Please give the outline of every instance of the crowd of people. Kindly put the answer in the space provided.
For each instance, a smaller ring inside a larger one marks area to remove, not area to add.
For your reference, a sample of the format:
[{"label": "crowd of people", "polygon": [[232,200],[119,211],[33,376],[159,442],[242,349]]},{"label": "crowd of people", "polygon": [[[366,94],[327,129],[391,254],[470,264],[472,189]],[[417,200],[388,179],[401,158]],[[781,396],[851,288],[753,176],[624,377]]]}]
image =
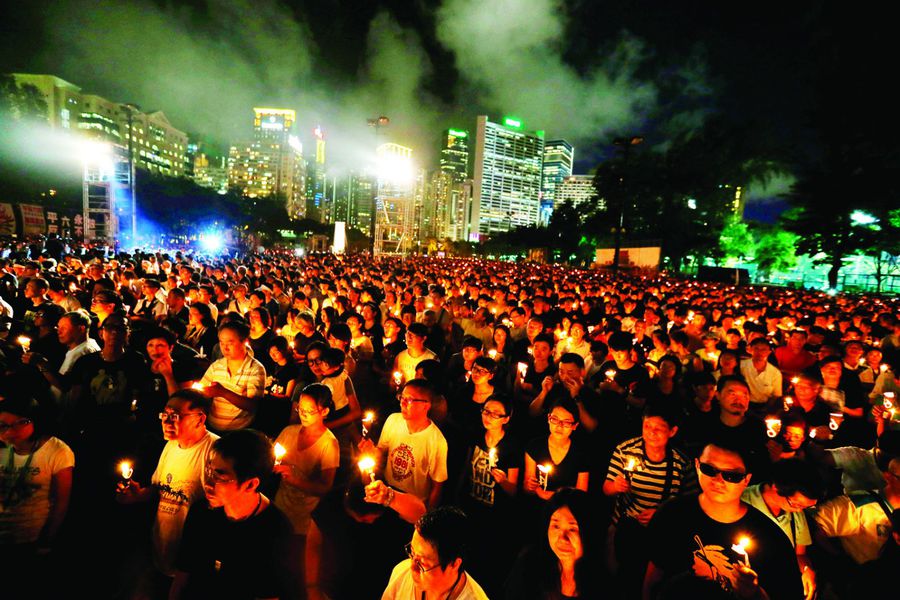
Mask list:
[{"label": "crowd of people", "polygon": [[614,274],[547,265],[439,258],[269,254],[217,258],[158,252],[104,253],[35,246],[3,251],[0,266],[0,558],[9,574],[3,597],[57,597],[64,588],[112,598],[506,599],[699,598],[843,599],[895,597],[900,535],[900,378],[900,315],[896,299],[701,282],[658,274]]}]

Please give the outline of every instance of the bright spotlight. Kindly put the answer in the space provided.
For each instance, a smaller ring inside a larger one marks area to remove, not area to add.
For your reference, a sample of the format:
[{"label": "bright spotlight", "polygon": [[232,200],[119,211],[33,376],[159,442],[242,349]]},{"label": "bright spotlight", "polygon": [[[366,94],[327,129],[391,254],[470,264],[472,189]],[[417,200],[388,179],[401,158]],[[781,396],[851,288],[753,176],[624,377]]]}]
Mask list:
[{"label": "bright spotlight", "polygon": [[223,248],[223,242],[220,236],[215,233],[207,233],[200,236],[201,247],[208,253],[216,253]]},{"label": "bright spotlight", "polygon": [[101,142],[94,140],[84,140],[79,143],[79,154],[85,170],[85,179],[90,180],[102,181],[110,178],[114,172],[113,153],[110,144]]}]

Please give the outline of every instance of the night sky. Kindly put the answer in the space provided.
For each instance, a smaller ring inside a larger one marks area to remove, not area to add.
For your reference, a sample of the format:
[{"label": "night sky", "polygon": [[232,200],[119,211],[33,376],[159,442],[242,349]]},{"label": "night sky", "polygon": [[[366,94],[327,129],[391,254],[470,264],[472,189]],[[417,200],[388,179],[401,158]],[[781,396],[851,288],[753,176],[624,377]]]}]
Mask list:
[{"label": "night sky", "polygon": [[[412,146],[427,167],[435,162],[438,131],[449,126],[473,128],[476,114],[516,115],[531,129],[544,129],[548,139],[563,137],[576,145],[576,172],[587,172],[609,152],[609,142],[617,135],[643,134],[651,146],[698,127],[715,114],[729,123],[751,124],[752,135],[764,136],[790,159],[804,160],[821,153],[822,138],[812,118],[822,100],[828,60],[863,40],[851,53],[865,56],[873,27],[862,7],[857,14],[833,13],[828,2],[777,2],[735,3],[693,0],[608,2],[536,0],[342,1],[210,0],[206,2],[39,0],[21,4],[1,21],[0,71],[52,73],[104,97],[164,111],[177,128],[210,137],[222,145],[248,133],[252,106],[279,105],[297,109],[302,141],[308,147],[313,126],[322,123],[329,140],[329,160],[347,166],[357,165],[373,144],[365,118],[385,114],[392,120],[386,139]],[[791,176],[785,173],[750,191],[757,202],[787,190]],[[766,215],[772,206],[757,208]]]}]

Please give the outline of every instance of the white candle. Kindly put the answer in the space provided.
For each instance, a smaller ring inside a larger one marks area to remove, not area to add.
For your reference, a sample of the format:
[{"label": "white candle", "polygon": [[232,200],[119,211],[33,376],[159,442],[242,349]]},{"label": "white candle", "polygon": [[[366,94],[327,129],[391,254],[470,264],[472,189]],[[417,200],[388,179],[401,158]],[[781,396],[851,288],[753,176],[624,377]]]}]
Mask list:
[{"label": "white candle", "polygon": [[539,484],[544,491],[547,491],[549,476],[553,469],[552,465],[548,464],[537,465],[538,473],[538,480]]},{"label": "white candle", "polygon": [[371,483],[375,482],[375,476],[374,471],[376,463],[373,457],[364,454],[358,462],[358,467],[363,474],[368,474]]},{"label": "white candle", "polygon": [[751,541],[747,536],[743,536],[738,539],[737,543],[732,545],[732,550],[742,557],[742,561],[746,567],[750,568],[749,556],[747,550],[751,546]]},{"label": "white candle", "polygon": [[769,438],[775,438],[781,430],[782,423],[780,419],[776,418],[767,418],[765,421],[767,434]]},{"label": "white candle", "polygon": [[528,367],[527,363],[522,362],[518,362],[520,363],[517,363],[517,367],[518,373],[520,378],[524,380],[525,377],[527,373]]},{"label": "white candle", "polygon": [[31,338],[27,336],[22,335],[17,337],[16,341],[22,348],[25,353],[29,352],[30,348]]},{"label": "white candle", "polygon": [[497,463],[497,451],[496,447],[489,448],[488,458],[489,468],[492,469],[496,467]]},{"label": "white candle", "polygon": [[286,455],[287,451],[280,443],[275,443],[274,448],[275,464],[280,465],[283,458]]}]

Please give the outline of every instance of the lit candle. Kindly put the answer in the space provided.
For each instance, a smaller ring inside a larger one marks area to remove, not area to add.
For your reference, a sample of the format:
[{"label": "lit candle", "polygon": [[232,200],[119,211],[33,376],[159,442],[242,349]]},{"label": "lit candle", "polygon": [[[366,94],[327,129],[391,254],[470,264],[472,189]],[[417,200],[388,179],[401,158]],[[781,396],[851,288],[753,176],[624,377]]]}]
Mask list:
[{"label": "lit candle", "polygon": [[286,455],[287,451],[280,443],[275,443],[274,448],[275,464],[280,465],[283,458]]},{"label": "lit candle", "polygon": [[290,348],[293,349],[295,348],[295,341],[290,339],[288,343]]},{"label": "lit candle", "polygon": [[520,363],[517,363],[517,367],[518,373],[520,378],[524,380],[525,377],[527,373],[528,367],[527,363],[522,362],[518,362]]},{"label": "lit candle", "polygon": [[130,480],[133,474],[133,467],[131,461],[124,460],[119,463],[118,469],[122,477],[126,483]]},{"label": "lit candle", "polygon": [[510,319],[506,318],[505,318],[503,319],[502,320],[502,324],[508,327],[512,326],[510,325],[512,324]]},{"label": "lit candle", "polygon": [[367,438],[371,425],[375,423],[375,415],[374,411],[367,411],[364,415],[362,422],[362,437]]},{"label": "lit candle", "polygon": [[492,469],[497,465],[497,451],[496,447],[489,448],[488,458],[489,468]]},{"label": "lit candle", "polygon": [[617,373],[617,371],[613,369],[608,369],[610,370],[605,371],[605,375],[608,381],[613,381]]},{"label": "lit candle", "polygon": [[630,481],[637,466],[637,460],[633,457],[629,457],[628,461],[624,468],[625,472],[626,479]]},{"label": "lit candle", "polygon": [[134,398],[131,403],[130,409],[132,413],[137,412],[138,406],[138,402],[137,398]]},{"label": "lit candle", "polygon": [[790,411],[793,406],[793,398],[790,396],[785,396],[783,400],[784,411],[786,412]]},{"label": "lit candle", "polygon": [[781,430],[782,423],[780,419],[773,417],[765,419],[765,421],[767,434],[769,438],[775,438]]},{"label": "lit candle", "polygon": [[889,370],[890,369],[889,365],[885,364],[881,364],[879,368],[880,372],[883,373]]},{"label": "lit candle", "polygon": [[387,346],[391,343],[391,339],[388,337],[384,337],[383,340],[383,346]]},{"label": "lit candle", "polygon": [[800,380],[799,377],[795,377],[797,376],[793,377],[790,379],[792,385],[796,385],[799,381]]},{"label": "lit candle", "polygon": [[490,349],[488,352],[488,354],[489,358],[494,359],[496,359],[497,355],[498,354],[496,349]]},{"label": "lit candle", "polygon": [[553,469],[552,465],[548,464],[541,464],[537,465],[538,473],[538,482],[541,487],[543,491],[547,491],[549,476]]},{"label": "lit candle", "polygon": [[858,365],[861,366],[865,366],[866,362],[865,358],[860,358],[858,362]]},{"label": "lit candle", "polygon": [[18,336],[16,340],[18,344],[22,347],[23,351],[27,353],[30,349],[31,338],[27,336],[21,335],[23,336]]},{"label": "lit candle", "polygon": [[282,330],[281,328],[277,328],[275,331],[276,335],[280,336],[282,332]]},{"label": "lit candle", "polygon": [[195,382],[191,385],[191,389],[199,391],[205,390],[205,386],[203,385],[199,382]]},{"label": "lit candle", "polygon": [[402,381],[403,375],[401,371],[397,370],[398,371],[394,371],[393,376],[394,382],[397,386],[401,385]]},{"label": "lit candle", "polygon": [[534,350],[533,347],[529,347],[527,351],[529,355],[533,355],[534,354]]},{"label": "lit candle", "polygon": [[376,463],[373,457],[367,455],[363,455],[358,462],[358,467],[363,474],[368,474],[371,483],[375,482],[375,475],[374,471]]},{"label": "lit candle", "polygon": [[751,546],[751,541],[749,537],[743,536],[738,539],[737,543],[732,545],[732,550],[742,557],[742,561],[745,566],[749,568],[750,567],[749,556],[747,550]]}]

